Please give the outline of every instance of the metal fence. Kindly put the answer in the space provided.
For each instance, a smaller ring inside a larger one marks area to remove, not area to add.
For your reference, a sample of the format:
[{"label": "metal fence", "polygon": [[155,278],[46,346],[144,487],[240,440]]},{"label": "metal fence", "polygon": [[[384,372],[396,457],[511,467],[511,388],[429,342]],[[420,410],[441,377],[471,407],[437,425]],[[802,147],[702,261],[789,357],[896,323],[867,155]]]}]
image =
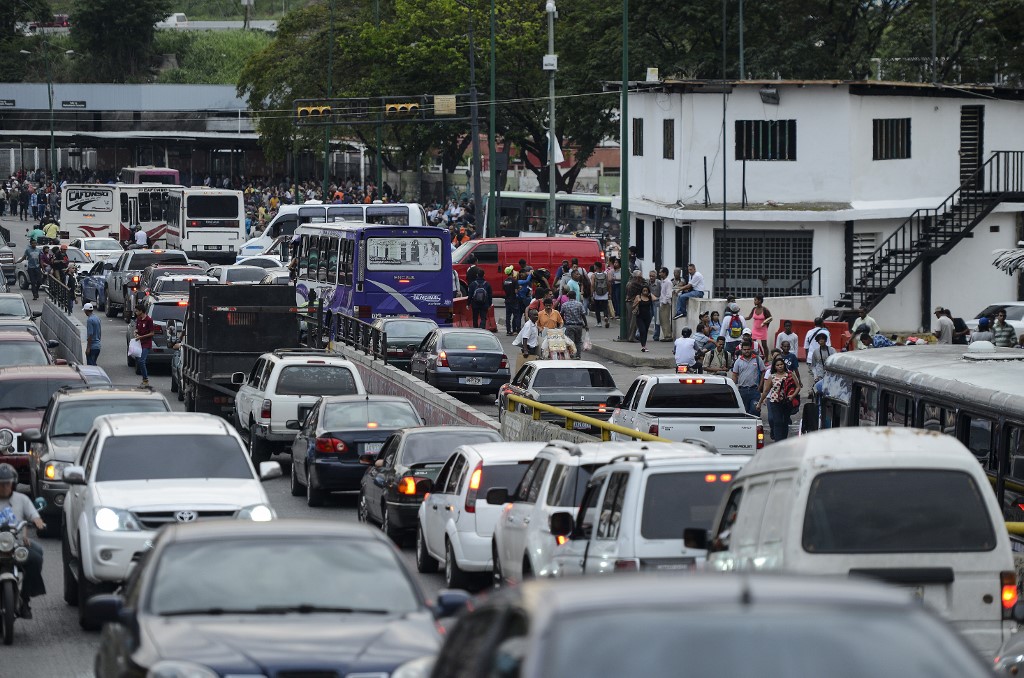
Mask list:
[{"label": "metal fence", "polygon": [[308,307],[298,314],[300,321],[300,332],[304,338],[305,345],[310,348],[323,348],[331,342],[340,342],[388,364],[387,333],[358,318],[344,314],[325,313],[322,298],[313,308]]},{"label": "metal fence", "polygon": [[71,287],[66,285],[58,278],[52,274],[47,276],[43,280],[43,284],[50,299],[54,303],[68,314],[72,313],[75,300],[75,294]]}]

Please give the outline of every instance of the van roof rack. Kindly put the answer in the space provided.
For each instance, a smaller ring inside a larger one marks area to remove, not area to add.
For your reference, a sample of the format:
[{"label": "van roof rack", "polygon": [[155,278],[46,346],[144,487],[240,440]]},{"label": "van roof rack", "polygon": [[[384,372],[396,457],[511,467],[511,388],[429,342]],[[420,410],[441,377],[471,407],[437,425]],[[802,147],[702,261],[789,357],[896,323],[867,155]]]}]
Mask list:
[{"label": "van roof rack", "polygon": [[572,456],[581,456],[582,452],[578,443],[572,441],[557,439],[548,441],[548,446],[560,448]]},{"label": "van roof rack", "polygon": [[[607,463],[610,464],[623,461],[639,461],[643,463],[644,468],[648,467],[646,456],[643,452],[631,452],[615,456]],[[646,446],[641,448],[645,453],[647,450]]]},{"label": "van roof rack", "polygon": [[288,355],[324,355],[330,352],[326,349],[308,348],[279,348],[272,351],[273,355],[280,357]]}]

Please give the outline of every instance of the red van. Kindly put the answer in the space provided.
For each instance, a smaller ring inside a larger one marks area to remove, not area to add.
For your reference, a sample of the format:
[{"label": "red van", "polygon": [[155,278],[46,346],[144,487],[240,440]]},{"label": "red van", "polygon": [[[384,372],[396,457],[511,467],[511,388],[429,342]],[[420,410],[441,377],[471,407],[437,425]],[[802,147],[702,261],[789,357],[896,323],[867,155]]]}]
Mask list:
[{"label": "red van", "polygon": [[495,297],[503,297],[502,285],[505,278],[504,269],[511,264],[519,271],[519,260],[523,259],[534,269],[546,269],[554,276],[564,259],[570,261],[575,257],[583,270],[588,270],[591,265],[606,258],[597,239],[577,237],[498,237],[473,240],[460,246],[453,254],[453,266],[458,276],[463,297],[469,285],[466,276],[471,254],[476,257],[476,264],[485,271],[485,278],[492,288]]}]

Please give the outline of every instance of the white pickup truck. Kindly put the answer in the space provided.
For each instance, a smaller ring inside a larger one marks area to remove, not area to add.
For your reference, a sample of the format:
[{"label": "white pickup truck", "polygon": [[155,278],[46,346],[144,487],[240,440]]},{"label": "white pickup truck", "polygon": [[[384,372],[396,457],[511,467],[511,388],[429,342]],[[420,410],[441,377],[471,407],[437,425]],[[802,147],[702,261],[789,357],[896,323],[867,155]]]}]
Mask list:
[{"label": "white pickup truck", "polygon": [[[706,441],[722,454],[752,454],[763,446],[764,436],[761,420],[745,412],[737,387],[728,377],[699,374],[642,375],[632,383],[619,408],[614,411],[609,421],[614,424],[678,442]],[[628,440],[626,436],[612,433],[613,439]]]}]

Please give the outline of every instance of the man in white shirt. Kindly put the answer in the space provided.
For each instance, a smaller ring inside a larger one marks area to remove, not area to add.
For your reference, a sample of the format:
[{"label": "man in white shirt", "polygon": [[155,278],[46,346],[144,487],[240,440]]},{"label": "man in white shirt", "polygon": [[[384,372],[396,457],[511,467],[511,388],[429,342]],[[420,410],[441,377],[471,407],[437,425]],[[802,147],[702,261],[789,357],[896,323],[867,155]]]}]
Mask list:
[{"label": "man in white shirt", "polygon": [[681,287],[682,290],[677,297],[675,312],[676,317],[686,317],[687,313],[686,305],[689,298],[703,298],[705,290],[704,276],[697,271],[695,264],[691,263],[688,266],[689,279],[687,283]]},{"label": "man in white shirt", "polygon": [[869,315],[866,307],[862,306],[858,310],[858,317],[852,322],[851,329],[855,335],[861,333],[857,331],[862,325],[866,325],[869,333],[872,337],[880,332],[879,324]]},{"label": "man in white shirt", "polygon": [[938,338],[937,344],[952,344],[954,325],[952,320],[949,316],[945,314],[945,309],[940,306],[935,309],[934,313],[937,319],[937,323],[938,329],[932,333]]},{"label": "man in white shirt", "polygon": [[523,355],[537,355],[538,351],[539,342],[537,321],[539,317],[539,312],[535,309],[530,309],[528,313],[528,321],[524,324],[516,338],[513,340],[512,344],[521,348]]},{"label": "man in white shirt", "polygon": [[676,339],[674,343],[674,356],[677,367],[682,366],[692,369],[695,362],[696,351],[695,347],[696,341],[691,337],[692,331],[689,327],[683,327],[680,338]]},{"label": "man in white shirt", "polygon": [[792,330],[792,323],[789,319],[783,322],[783,329],[776,335],[775,348],[781,349],[783,342],[789,342],[790,347],[797,346],[799,343],[797,334]]},{"label": "man in white shirt", "polygon": [[137,247],[142,248],[146,248],[148,245],[148,236],[146,232],[140,226],[136,226],[136,231],[134,235],[134,241]]},{"label": "man in white shirt", "polygon": [[810,359],[811,351],[815,344],[816,338],[824,334],[826,345],[831,348],[830,335],[829,330],[825,327],[823,318],[819,317],[814,320],[814,326],[810,329],[805,336],[803,344],[808,363],[810,363]]},{"label": "man in white shirt", "polygon": [[659,303],[659,317],[662,337],[661,341],[668,342],[672,341],[673,329],[672,303],[673,286],[668,278],[669,274],[667,267],[663,267],[659,270],[658,275],[661,282],[660,294],[658,299]]}]

